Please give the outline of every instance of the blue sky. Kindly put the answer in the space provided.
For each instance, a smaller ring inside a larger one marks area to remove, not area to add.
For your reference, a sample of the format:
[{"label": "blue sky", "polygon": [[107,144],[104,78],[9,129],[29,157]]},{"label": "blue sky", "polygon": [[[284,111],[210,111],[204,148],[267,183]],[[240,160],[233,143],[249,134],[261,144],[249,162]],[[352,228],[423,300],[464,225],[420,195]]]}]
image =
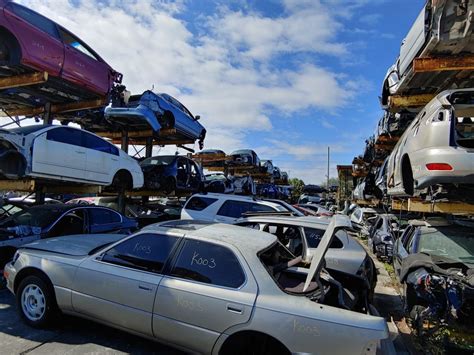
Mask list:
[{"label": "blue sky", "polygon": [[[350,164],[354,156],[362,152],[365,139],[372,134],[381,115],[378,98],[383,77],[398,55],[400,44],[425,2],[421,0],[240,0],[217,1],[205,0],[106,1],[78,0],[23,0],[24,4],[68,27],[89,44],[115,68],[124,74],[124,82],[134,94],[153,88],[159,92],[167,92],[181,100],[193,113],[201,115],[201,122],[208,129],[207,148],[220,148],[227,152],[240,148],[254,148],[261,158],[274,160],[274,164],[309,183],[319,183],[325,180],[327,145],[332,148],[331,173],[334,177],[336,164]],[[175,152],[175,148],[168,147],[155,153]]]}]

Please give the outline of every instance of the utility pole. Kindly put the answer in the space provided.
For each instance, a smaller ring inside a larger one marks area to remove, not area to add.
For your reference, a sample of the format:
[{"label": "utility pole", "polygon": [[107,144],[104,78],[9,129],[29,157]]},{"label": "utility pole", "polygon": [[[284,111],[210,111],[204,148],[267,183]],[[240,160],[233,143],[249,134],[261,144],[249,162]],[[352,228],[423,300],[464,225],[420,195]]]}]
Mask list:
[{"label": "utility pole", "polygon": [[328,149],[327,166],[327,189],[329,189],[330,170],[330,148],[328,145]]}]

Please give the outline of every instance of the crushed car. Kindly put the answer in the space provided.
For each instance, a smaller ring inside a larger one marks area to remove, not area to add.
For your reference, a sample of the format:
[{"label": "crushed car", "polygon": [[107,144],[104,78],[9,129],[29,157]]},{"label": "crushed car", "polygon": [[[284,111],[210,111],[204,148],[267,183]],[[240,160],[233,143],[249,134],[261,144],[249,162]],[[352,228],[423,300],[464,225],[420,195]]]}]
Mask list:
[{"label": "crushed car", "polygon": [[413,65],[414,58],[446,58],[456,56],[472,55],[474,51],[472,36],[474,3],[466,0],[428,0],[402,43],[399,56],[396,62],[388,71],[383,83],[381,99],[382,106],[386,108],[389,104],[389,97],[393,95],[434,94],[446,89],[471,87],[474,78],[472,70],[431,71],[416,71]]},{"label": "crushed car", "polygon": [[131,95],[127,102],[111,105],[106,108],[104,114],[106,119],[110,125],[118,129],[125,128],[128,130],[152,130],[154,136],[159,137],[161,130],[173,130],[173,134],[167,135],[167,139],[179,141],[187,140],[194,141],[198,141],[200,149],[203,148],[206,132],[205,128],[198,122],[201,116],[193,116],[189,110],[180,102],[176,99],[169,95],[164,93],[157,93],[147,90],[142,95]]},{"label": "crushed car", "polygon": [[456,90],[444,91],[437,96],[419,113],[399,140],[390,156],[387,168],[387,178],[388,196],[406,196],[423,195],[436,200],[438,195],[449,198],[450,193],[458,199],[474,198],[474,89]]},{"label": "crushed car", "polygon": [[[343,354],[351,353],[370,354],[382,347],[389,335],[386,323],[366,300],[352,297],[363,284],[359,278],[344,274],[332,273],[324,268],[324,256],[340,226],[336,218],[327,228],[309,267],[298,267],[302,258],[296,258],[281,245],[275,236],[261,232],[230,225],[210,224],[197,221],[178,221],[149,226],[136,234],[106,246],[100,238],[69,238],[76,247],[72,251],[63,240],[45,240],[30,244],[20,250],[5,270],[8,289],[16,295],[20,316],[28,325],[43,328],[52,323],[59,312],[81,317],[92,317],[109,325],[176,346],[189,352],[233,354],[245,354],[254,352],[256,344],[262,354],[312,353],[316,347],[320,353]],[[28,268],[41,271],[42,275],[27,273]],[[138,297],[129,297],[131,289],[135,289]],[[320,343],[319,339],[336,339]],[[31,307],[43,303],[47,307]]]},{"label": "crushed car", "polygon": [[203,181],[204,175],[199,165],[194,161],[184,156],[168,155],[170,156],[158,156],[147,158],[139,163],[143,171],[145,183],[144,184],[145,188],[152,190],[159,190],[169,194],[174,191],[189,192],[199,192],[203,187]]},{"label": "crushed car", "polygon": [[60,125],[31,125],[8,130],[0,129],[0,178],[17,180],[28,177],[58,181],[109,186],[116,189],[130,189],[142,187],[143,183],[143,174],[136,160],[117,147],[102,138],[84,130]]}]

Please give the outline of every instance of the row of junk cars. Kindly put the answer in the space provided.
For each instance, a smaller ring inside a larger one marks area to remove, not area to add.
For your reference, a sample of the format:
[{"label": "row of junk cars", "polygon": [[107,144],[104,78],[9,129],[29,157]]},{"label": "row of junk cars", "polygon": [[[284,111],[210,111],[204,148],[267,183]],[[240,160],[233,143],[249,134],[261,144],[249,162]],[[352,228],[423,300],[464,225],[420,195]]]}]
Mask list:
[{"label": "row of junk cars", "polygon": [[[440,340],[438,350],[426,347],[423,351],[427,353],[443,353],[446,349],[458,354],[462,349],[452,344],[460,339],[464,350],[471,354],[474,349],[473,322],[474,306],[474,221],[468,211],[459,217],[448,214],[429,216],[419,214],[389,213],[393,200],[400,199],[434,204],[441,202],[469,205],[474,202],[474,71],[470,65],[458,65],[472,59],[474,52],[472,38],[474,2],[459,0],[428,0],[403,41],[397,60],[389,69],[383,82],[380,100],[384,112],[374,135],[367,139],[364,152],[353,160],[353,174],[358,180],[351,197],[359,204],[377,206],[377,209],[356,207],[350,217],[361,234],[367,239],[369,248],[376,256],[392,265],[396,276],[401,283],[406,315],[414,330],[425,342],[428,338]],[[453,326],[462,333],[456,338]]]},{"label": "row of junk cars", "polygon": [[[362,155],[355,158],[353,163],[354,174],[360,178],[353,194],[354,199],[365,200],[399,197],[404,198],[413,196],[432,201],[446,199],[466,201],[474,201],[474,71],[463,68],[425,72],[417,60],[444,60],[457,59],[462,62],[464,57],[473,55],[471,14],[474,6],[470,1],[445,0],[441,1],[428,1],[402,43],[399,56],[396,62],[388,71],[382,85],[381,102],[384,113],[377,126],[375,134],[366,140],[366,148]],[[433,98],[423,107],[417,106],[416,100],[409,103],[410,97],[415,98],[420,96]],[[397,104],[397,98],[408,101]]]}]

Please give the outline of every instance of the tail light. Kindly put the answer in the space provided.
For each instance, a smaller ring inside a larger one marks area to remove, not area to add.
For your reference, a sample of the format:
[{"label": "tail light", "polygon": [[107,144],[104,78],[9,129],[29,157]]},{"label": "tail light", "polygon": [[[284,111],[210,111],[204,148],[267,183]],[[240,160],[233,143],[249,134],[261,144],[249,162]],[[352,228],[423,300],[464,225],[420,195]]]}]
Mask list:
[{"label": "tail light", "polygon": [[430,163],[425,165],[429,171],[449,171],[453,170],[452,166],[446,163]]}]

